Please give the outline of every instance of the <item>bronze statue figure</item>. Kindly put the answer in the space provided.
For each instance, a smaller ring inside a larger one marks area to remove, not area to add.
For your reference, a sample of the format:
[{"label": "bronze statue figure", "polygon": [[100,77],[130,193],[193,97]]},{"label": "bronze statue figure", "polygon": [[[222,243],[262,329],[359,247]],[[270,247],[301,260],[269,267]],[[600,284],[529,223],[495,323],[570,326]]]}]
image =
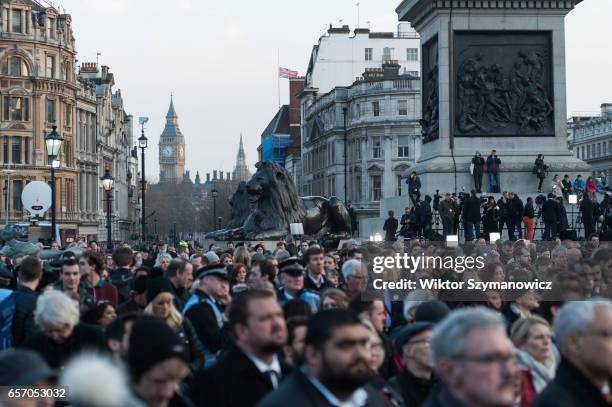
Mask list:
[{"label": "bronze statue figure", "polygon": [[276,239],[284,237],[289,233],[289,224],[294,223],[303,223],[305,235],[316,237],[325,235],[335,238],[345,237],[349,235],[350,229],[350,219],[345,205],[336,198],[311,197],[299,198],[294,184],[289,174],[283,167],[272,161],[263,161],[256,164],[257,171],[243,189],[239,188],[230,201],[232,208],[232,218],[225,229],[209,233],[206,237],[225,240],[259,240]]}]

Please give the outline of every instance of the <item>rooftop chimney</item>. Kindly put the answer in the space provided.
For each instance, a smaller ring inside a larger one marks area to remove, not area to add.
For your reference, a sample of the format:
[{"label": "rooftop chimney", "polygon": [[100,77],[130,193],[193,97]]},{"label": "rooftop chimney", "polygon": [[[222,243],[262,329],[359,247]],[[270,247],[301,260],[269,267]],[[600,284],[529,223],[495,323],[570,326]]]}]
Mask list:
[{"label": "rooftop chimney", "polygon": [[213,180],[217,180],[217,170],[213,170]]},{"label": "rooftop chimney", "polygon": [[223,180],[224,178],[224,171],[221,170],[220,173],[220,180]]},{"label": "rooftop chimney", "polygon": [[206,182],[210,182],[210,173],[206,173]]},{"label": "rooftop chimney", "polygon": [[603,117],[608,116],[612,116],[612,103],[604,103],[602,104],[601,105],[601,116]]}]

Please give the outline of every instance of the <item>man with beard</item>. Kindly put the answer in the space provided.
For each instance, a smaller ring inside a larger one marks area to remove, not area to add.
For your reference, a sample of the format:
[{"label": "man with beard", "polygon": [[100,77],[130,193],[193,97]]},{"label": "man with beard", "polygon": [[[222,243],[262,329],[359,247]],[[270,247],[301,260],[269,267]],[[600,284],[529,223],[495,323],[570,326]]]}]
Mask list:
[{"label": "man with beard", "polygon": [[295,407],[317,407],[350,406],[375,407],[387,405],[381,396],[366,385],[373,376],[368,363],[371,356],[369,345],[370,335],[368,330],[352,312],[340,309],[323,310],[316,314],[309,320],[305,342],[303,366],[292,373],[275,392],[270,394],[261,401],[258,407],[284,407],[288,405]]},{"label": "man with beard", "polygon": [[456,406],[486,406],[509,407],[513,405],[516,397],[516,381],[517,369],[513,345],[507,336],[503,318],[499,314],[481,307],[475,307],[453,311],[434,328],[432,343],[435,367],[443,386],[434,390],[422,406],[429,407]]},{"label": "man with beard", "polygon": [[287,338],[287,330],[282,310],[279,306],[273,291],[255,289],[241,293],[234,298],[229,308],[229,325],[235,339],[235,344],[215,365],[196,374],[191,385],[193,402],[199,406],[230,407],[247,407],[254,406],[269,392],[277,388],[288,371],[278,358],[277,353],[282,350]]}]

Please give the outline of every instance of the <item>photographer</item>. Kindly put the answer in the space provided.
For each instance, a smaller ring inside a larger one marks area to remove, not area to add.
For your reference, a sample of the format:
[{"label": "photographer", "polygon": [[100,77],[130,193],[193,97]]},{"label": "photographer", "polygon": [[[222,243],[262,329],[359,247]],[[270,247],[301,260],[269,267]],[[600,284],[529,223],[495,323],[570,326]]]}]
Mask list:
[{"label": "photographer", "polygon": [[474,239],[474,232],[476,238],[480,238],[480,200],[476,194],[476,190],[472,190],[469,197],[466,198],[463,203],[463,217],[465,232],[465,237],[466,241],[470,241]]},{"label": "photographer", "polygon": [[476,151],[475,156],[471,159],[473,179],[474,178],[475,189],[477,193],[481,193],[482,187],[482,181],[485,163],[484,159],[479,151]]},{"label": "photographer", "polygon": [[408,186],[409,197],[411,201],[413,206],[416,206],[419,199],[420,199],[420,195],[421,183],[420,179],[415,171],[412,172],[406,182]]},{"label": "photographer", "polygon": [[453,233],[455,220],[456,205],[450,193],[446,193],[444,200],[440,201],[439,205],[438,210],[442,219],[443,227],[443,233],[444,237]]},{"label": "photographer", "polygon": [[491,192],[497,193],[501,192],[500,179],[500,170],[501,160],[498,156],[496,150],[492,150],[490,155],[487,157],[486,164],[489,179],[490,191]]},{"label": "photographer", "polygon": [[541,193],[542,186],[543,182],[547,175],[548,166],[544,162],[544,154],[538,154],[533,167],[532,173],[536,175],[539,180],[538,189],[538,193]]},{"label": "photographer", "polygon": [[498,232],[498,208],[494,196],[489,196],[487,200],[483,205],[483,231],[485,235],[485,238],[488,242],[490,233]]}]

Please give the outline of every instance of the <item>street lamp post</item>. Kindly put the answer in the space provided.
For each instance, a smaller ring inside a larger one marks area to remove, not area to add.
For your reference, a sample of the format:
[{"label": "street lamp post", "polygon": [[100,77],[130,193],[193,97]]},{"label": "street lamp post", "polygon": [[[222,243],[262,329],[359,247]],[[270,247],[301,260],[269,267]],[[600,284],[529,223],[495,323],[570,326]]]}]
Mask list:
[{"label": "street lamp post", "polygon": [[107,209],[107,248],[111,250],[113,246],[112,239],[112,221],[111,217],[112,213],[112,204],[111,206],[112,198],[112,194],[114,179],[111,175],[108,169],[106,168],[104,176],[101,177],[102,185],[106,193]]},{"label": "street lamp post", "polygon": [[218,195],[218,191],[215,189],[214,188],[211,192],[213,199],[213,228],[217,227],[216,226],[216,222],[217,218],[216,213],[216,200]]},{"label": "street lamp post", "polygon": [[141,214],[142,218],[141,225],[141,238],[143,244],[146,240],[146,236],[145,201],[145,149],[147,148],[148,140],[144,133],[144,123],[146,122],[145,118],[141,118],[141,137],[138,138],[139,146],[141,149]]},{"label": "street lamp post", "polygon": [[59,168],[59,162],[57,159],[61,150],[62,143],[64,139],[56,130],[58,126],[54,125],[52,127],[52,131],[44,136],[45,144],[47,150],[48,162],[51,166],[51,190],[52,194],[51,201],[51,230],[52,242],[56,242],[56,219],[55,174],[55,168]]}]

